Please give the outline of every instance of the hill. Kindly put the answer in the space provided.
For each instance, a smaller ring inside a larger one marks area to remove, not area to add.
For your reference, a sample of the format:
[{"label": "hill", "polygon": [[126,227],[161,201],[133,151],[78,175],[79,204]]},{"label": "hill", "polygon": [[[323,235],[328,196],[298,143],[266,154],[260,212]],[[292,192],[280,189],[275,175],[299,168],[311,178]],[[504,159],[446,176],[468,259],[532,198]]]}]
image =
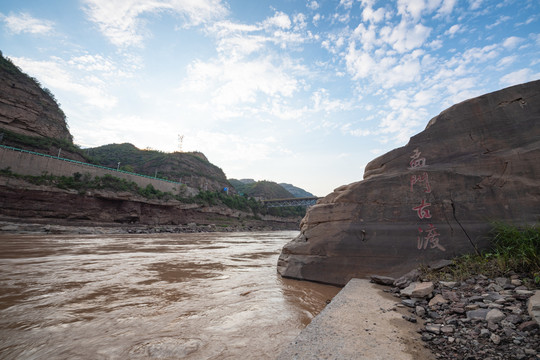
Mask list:
[{"label": "hill", "polygon": [[[291,184],[283,183],[277,183],[269,181],[256,181],[252,179],[229,179],[230,184],[234,187],[239,194],[266,199],[276,199],[298,197],[313,197],[314,195],[302,189]],[[280,186],[283,189],[279,189]]]},{"label": "hill", "polygon": [[142,150],[129,143],[111,144],[93,148],[86,149],[86,151],[95,162],[101,165],[113,168],[119,168],[123,170],[174,181],[179,181],[189,186],[203,190],[221,191],[224,187],[231,187],[223,171],[218,167],[210,163],[206,157],[201,152],[181,152],[167,153],[155,150]]},{"label": "hill", "polygon": [[[244,179],[240,180],[234,179],[229,179],[229,181],[239,194],[241,194],[252,197],[260,199],[274,199],[291,198],[296,196],[291,193],[278,184],[274,182],[263,180],[265,181],[254,181],[252,179]],[[252,180],[252,181],[244,181],[246,180]]]},{"label": "hill", "polygon": [[314,197],[315,195],[301,188],[295,186],[291,184],[283,183],[279,183],[279,185],[283,187],[285,189],[295,197]]}]

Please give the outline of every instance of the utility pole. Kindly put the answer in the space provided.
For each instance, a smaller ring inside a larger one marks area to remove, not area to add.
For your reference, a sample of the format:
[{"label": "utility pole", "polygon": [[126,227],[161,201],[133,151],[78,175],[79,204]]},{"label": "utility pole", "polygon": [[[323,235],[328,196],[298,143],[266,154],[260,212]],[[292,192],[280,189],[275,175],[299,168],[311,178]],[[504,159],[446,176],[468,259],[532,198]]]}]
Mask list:
[{"label": "utility pole", "polygon": [[60,158],[61,150],[63,149],[59,148],[58,155],[57,157]]}]

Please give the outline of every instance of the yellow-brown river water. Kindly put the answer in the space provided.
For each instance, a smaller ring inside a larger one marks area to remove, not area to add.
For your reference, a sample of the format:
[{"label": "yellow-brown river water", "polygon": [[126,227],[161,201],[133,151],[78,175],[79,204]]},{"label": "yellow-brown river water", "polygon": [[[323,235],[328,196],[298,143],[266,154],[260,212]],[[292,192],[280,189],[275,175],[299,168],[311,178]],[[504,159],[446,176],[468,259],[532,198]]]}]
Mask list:
[{"label": "yellow-brown river water", "polygon": [[295,236],[298,232],[283,232],[134,235],[54,235],[48,236],[0,235],[0,359],[274,359],[282,347],[296,336],[340,289],[330,286],[284,279],[276,273],[277,258],[283,245]]}]

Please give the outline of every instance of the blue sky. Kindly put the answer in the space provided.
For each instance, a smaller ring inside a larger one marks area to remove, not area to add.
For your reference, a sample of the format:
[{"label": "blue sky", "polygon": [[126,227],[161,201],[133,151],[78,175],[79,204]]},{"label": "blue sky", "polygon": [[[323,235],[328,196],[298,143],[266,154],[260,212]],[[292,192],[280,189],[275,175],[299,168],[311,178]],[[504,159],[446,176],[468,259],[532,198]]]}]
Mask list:
[{"label": "blue sky", "polygon": [[193,0],[5,0],[0,3],[0,50],[24,71],[37,79],[54,93],[66,114],[75,142],[84,148],[113,143],[131,142],[138,147],[172,152],[179,149],[178,135],[183,135],[183,151],[201,151],[230,178],[250,178],[292,183],[322,197],[338,186],[361,180],[365,165],[375,157],[407,143],[409,137],[423,130],[429,120],[447,107],[463,100],[512,85],[540,78],[540,3],[536,0],[400,0],[396,1],[354,0],[329,1]]}]

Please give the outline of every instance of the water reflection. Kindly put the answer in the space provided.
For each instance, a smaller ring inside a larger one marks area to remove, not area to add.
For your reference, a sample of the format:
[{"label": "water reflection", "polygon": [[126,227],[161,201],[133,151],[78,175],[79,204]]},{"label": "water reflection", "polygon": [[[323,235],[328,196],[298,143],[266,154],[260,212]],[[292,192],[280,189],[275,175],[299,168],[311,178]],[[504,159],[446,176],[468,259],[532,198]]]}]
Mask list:
[{"label": "water reflection", "polygon": [[293,339],[299,332],[339,289],[330,286],[282,279],[276,273],[276,262],[281,248],[297,232],[269,232],[265,233],[141,235],[105,236],[0,236],[0,359],[42,359],[47,358],[68,359],[142,359],[185,358],[189,359],[274,358],[284,344]]}]

